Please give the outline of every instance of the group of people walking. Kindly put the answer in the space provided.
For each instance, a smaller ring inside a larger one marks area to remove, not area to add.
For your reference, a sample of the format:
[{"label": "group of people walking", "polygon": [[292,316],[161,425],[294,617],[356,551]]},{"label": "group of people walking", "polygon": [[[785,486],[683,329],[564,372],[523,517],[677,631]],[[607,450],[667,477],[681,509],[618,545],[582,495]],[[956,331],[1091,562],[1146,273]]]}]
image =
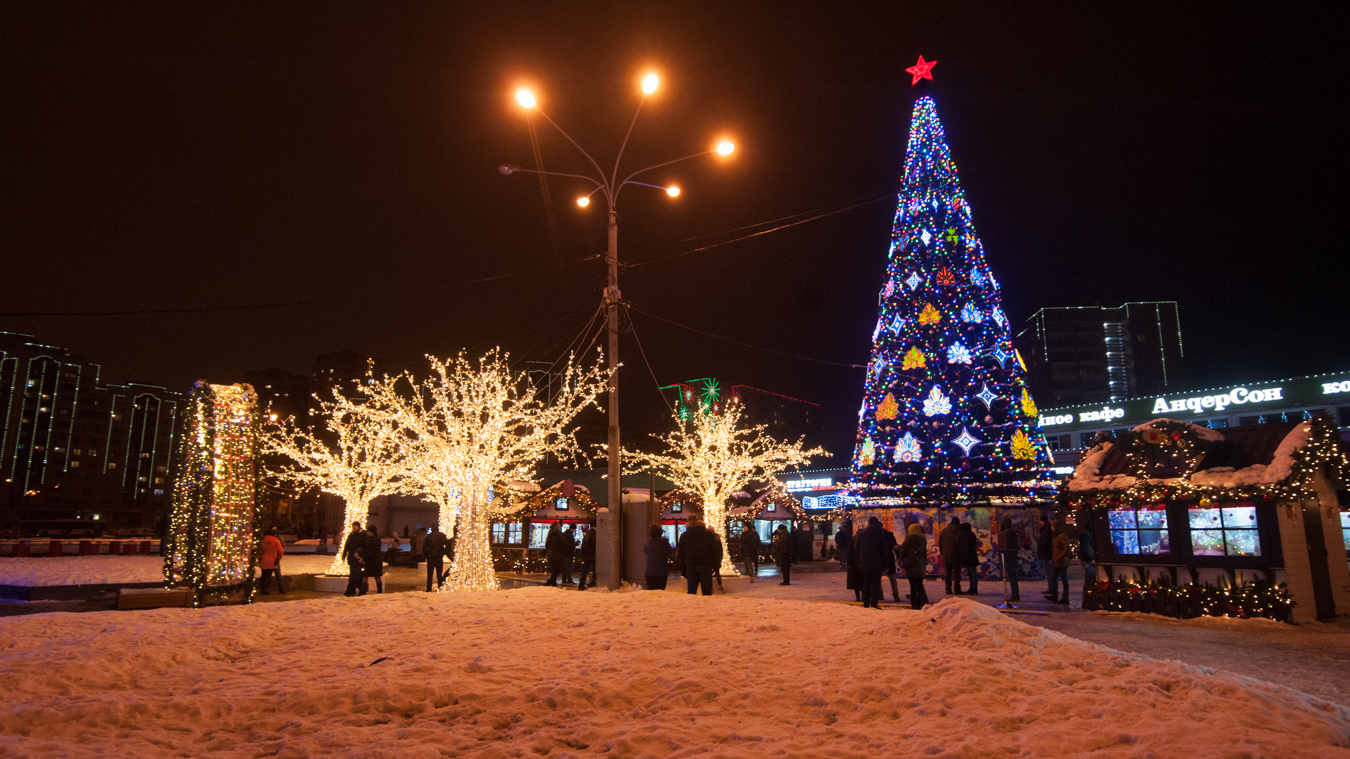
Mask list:
[{"label": "group of people walking", "polygon": [[[560,522],[553,522],[550,527],[545,540],[546,559],[550,575],[547,585],[557,587],[561,576],[563,586],[576,586],[580,591],[596,585],[595,565],[596,557],[596,530],[592,527],[586,528],[578,546],[575,524],[569,525],[566,530],[562,529]],[[574,570],[577,558],[580,560],[580,582],[573,582]]]},{"label": "group of people walking", "polygon": [[918,523],[908,526],[904,542],[899,542],[891,531],[884,528],[877,517],[869,517],[865,527],[854,535],[851,522],[846,521],[834,538],[840,558],[846,569],[846,588],[855,591],[855,600],[862,602],[865,608],[879,608],[883,595],[881,579],[884,575],[889,578],[893,601],[900,602],[896,568],[903,569],[911,591],[907,595],[912,608],[919,609],[929,602],[923,584],[927,552],[927,542]]}]

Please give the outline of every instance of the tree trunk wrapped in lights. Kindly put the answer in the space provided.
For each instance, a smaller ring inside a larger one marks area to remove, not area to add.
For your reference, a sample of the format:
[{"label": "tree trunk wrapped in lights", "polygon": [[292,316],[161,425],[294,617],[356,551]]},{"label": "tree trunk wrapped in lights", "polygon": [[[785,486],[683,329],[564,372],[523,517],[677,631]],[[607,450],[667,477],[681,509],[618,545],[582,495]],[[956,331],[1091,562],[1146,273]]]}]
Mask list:
[{"label": "tree trunk wrapped in lights", "polygon": [[[704,521],[720,540],[725,541],[729,498],[755,481],[767,481],[784,471],[802,466],[816,455],[830,455],[821,448],[803,449],[803,438],[794,443],[777,440],[765,434],[766,425],[740,426],[743,406],[734,395],[724,403],[706,404],[674,415],[677,427],[674,433],[653,436],[665,444],[666,453],[652,454],[625,450],[623,458],[632,472],[655,469],[663,474],[680,490],[698,495],[702,499]],[[728,551],[724,550],[720,572],[729,576],[738,574]]]},{"label": "tree trunk wrapped in lights", "polygon": [[433,373],[421,382],[407,374],[370,383],[364,390],[370,396],[362,411],[404,430],[410,443],[401,470],[400,491],[436,500],[440,506],[442,527],[457,530],[455,558],[443,589],[447,591],[494,590],[498,588],[489,537],[491,522],[519,511],[506,487],[514,482],[534,482],[538,465],[549,455],[574,456],[580,452],[571,425],[576,416],[606,390],[610,372],[597,365],[583,369],[569,360],[558,392],[551,399],[543,397],[525,373],[512,372],[506,354],[494,349],[472,364],[462,352],[455,360],[444,361],[428,356]]},{"label": "tree trunk wrapped in lights", "polygon": [[[388,417],[368,413],[363,403],[347,398],[335,389],[333,401],[319,400],[319,412],[336,441],[331,445],[315,434],[301,430],[292,418],[282,419],[269,426],[261,442],[266,453],[283,457],[287,463],[269,472],[272,476],[301,488],[314,487],[343,499],[346,509],[336,545],[343,546],[353,522],[366,523],[372,498],[394,492],[407,442],[405,431]],[[330,575],[348,575],[348,566],[338,553],[326,572]]]}]

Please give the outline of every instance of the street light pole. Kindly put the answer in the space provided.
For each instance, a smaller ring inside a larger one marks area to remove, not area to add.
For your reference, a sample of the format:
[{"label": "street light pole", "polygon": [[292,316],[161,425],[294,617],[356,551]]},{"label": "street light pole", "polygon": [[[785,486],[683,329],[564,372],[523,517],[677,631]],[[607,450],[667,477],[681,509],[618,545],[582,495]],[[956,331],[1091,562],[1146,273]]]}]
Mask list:
[{"label": "street light pole", "polygon": [[608,286],[605,292],[605,300],[607,304],[608,356],[611,373],[609,381],[608,432],[608,471],[607,484],[611,528],[608,535],[601,535],[609,540],[611,565],[608,569],[606,583],[609,590],[617,590],[622,582],[622,512],[621,457],[618,381],[619,357],[618,311],[621,295],[618,285],[618,228],[617,209],[611,200],[608,217],[606,264],[608,271]]},{"label": "street light pole", "polygon": [[713,153],[725,156],[733,152],[734,144],[723,139],[715,148],[637,170],[618,182],[618,171],[623,154],[646,96],[652,94],[658,86],[658,78],[651,73],[641,81],[644,100],[640,101],[618,153],[612,173],[607,177],[596,161],[568,134],[541,109],[533,92],[523,88],[516,92],[516,100],[525,109],[537,112],[581,152],[596,170],[598,179],[588,175],[525,169],[512,165],[500,165],[499,170],[501,174],[530,173],[581,179],[591,183],[596,188],[577,200],[579,207],[588,207],[590,195],[600,192],[606,198],[608,210],[607,248],[605,258],[607,269],[607,283],[602,302],[607,312],[609,382],[607,495],[610,512],[610,528],[607,535],[602,531],[602,539],[607,541],[610,549],[610,567],[598,567],[604,573],[609,589],[617,590],[622,582],[622,498],[621,475],[622,470],[619,413],[619,310],[621,295],[618,285],[618,228],[617,201],[622,188],[631,184],[664,190],[672,199],[680,194],[680,188],[673,186],[664,186],[635,181],[635,177],[648,171]]}]

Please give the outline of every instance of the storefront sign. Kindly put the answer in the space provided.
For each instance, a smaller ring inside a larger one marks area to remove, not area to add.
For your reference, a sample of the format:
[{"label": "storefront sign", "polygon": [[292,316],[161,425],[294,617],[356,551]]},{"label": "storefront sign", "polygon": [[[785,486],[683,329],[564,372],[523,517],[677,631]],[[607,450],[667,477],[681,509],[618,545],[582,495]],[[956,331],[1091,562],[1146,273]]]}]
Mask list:
[{"label": "storefront sign", "polygon": [[784,483],[787,491],[791,492],[795,492],[811,490],[822,488],[828,488],[833,486],[833,478],[825,477],[827,478],[821,478],[789,480]]},{"label": "storefront sign", "polygon": [[1248,403],[1258,403],[1283,400],[1281,387],[1249,391],[1243,387],[1239,386],[1226,393],[1181,399],[1167,400],[1161,397],[1156,400],[1152,413],[1160,414],[1190,411],[1199,414],[1209,411],[1221,412],[1230,405],[1240,405]]},{"label": "storefront sign", "polygon": [[1350,392],[1350,381],[1322,383],[1323,395],[1329,395]]}]

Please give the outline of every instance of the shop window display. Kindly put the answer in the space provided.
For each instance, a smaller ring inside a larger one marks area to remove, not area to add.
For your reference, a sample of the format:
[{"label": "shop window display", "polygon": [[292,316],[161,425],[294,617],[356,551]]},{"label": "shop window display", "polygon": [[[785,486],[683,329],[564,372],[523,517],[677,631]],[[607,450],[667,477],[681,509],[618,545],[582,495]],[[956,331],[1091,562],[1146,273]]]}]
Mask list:
[{"label": "shop window display", "polygon": [[1260,556],[1261,552],[1255,507],[1249,503],[1227,503],[1214,506],[1201,505],[1189,509],[1189,521],[1193,554],[1197,556]]},{"label": "shop window display", "polygon": [[1108,512],[1108,518],[1113,546],[1117,555],[1157,555],[1170,553],[1170,543],[1166,510],[1163,505],[1159,504],[1136,509],[1132,508],[1112,510]]}]

